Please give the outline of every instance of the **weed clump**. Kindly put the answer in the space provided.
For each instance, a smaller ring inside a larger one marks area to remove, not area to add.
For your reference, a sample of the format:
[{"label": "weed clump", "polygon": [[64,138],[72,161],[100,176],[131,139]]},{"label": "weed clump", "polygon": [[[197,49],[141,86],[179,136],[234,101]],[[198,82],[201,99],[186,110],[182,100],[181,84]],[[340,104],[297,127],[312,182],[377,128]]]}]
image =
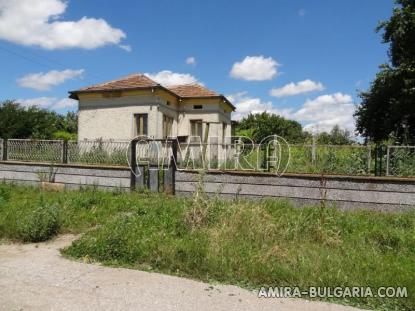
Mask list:
[{"label": "weed clump", "polygon": [[25,242],[40,242],[48,240],[58,233],[60,226],[58,208],[57,204],[40,204],[38,207],[28,214],[24,216],[18,224],[18,234],[20,239]]}]

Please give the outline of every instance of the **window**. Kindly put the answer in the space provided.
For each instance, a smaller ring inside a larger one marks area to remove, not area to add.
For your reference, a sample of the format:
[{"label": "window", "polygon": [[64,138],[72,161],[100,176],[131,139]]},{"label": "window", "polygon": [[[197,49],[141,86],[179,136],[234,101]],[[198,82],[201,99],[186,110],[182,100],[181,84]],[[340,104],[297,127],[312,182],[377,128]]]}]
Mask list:
[{"label": "window", "polygon": [[135,135],[137,136],[141,136],[148,135],[148,115],[146,114],[136,114],[134,115],[135,121]]},{"label": "window", "polygon": [[190,136],[199,136],[202,141],[202,136],[203,130],[202,132],[203,126],[202,120],[190,120],[191,128]]},{"label": "window", "polygon": [[163,137],[165,138],[172,137],[172,136],[173,118],[169,117],[165,115],[163,115]]},{"label": "window", "polygon": [[198,110],[199,110],[203,109],[203,105],[193,105],[193,109]]}]

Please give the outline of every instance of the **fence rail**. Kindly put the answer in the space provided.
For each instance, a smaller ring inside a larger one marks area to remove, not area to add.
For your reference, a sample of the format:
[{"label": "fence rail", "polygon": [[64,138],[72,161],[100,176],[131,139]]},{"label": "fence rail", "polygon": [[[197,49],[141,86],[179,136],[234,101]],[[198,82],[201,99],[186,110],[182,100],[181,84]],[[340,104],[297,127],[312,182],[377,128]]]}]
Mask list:
[{"label": "fence rail", "polygon": [[[216,143],[199,143],[177,143],[176,163],[178,169],[207,169],[269,171],[284,171],[294,173],[323,173],[328,174],[406,176],[415,177],[415,146],[385,146],[381,148],[370,145],[289,145],[288,150],[281,150],[280,146],[231,143],[224,144]],[[131,146],[130,141],[122,140],[93,140],[77,141],[45,140],[11,139],[6,140],[0,139],[0,159],[21,161],[84,164],[103,164],[127,166],[131,161]],[[137,163],[156,165],[167,163],[173,154],[172,148],[174,141],[154,140],[156,141],[140,141],[136,146],[136,153]]]}]

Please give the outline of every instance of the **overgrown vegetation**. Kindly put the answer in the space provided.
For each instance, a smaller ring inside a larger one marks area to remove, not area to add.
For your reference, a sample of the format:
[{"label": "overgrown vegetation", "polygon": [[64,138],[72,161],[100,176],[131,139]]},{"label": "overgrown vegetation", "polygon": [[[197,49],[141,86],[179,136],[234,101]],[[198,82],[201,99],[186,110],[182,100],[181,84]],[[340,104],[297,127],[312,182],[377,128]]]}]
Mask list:
[{"label": "overgrown vegetation", "polygon": [[59,230],[60,223],[58,217],[58,206],[54,204],[49,205],[40,203],[40,205],[32,211],[26,215],[22,215],[24,217],[17,222],[18,236],[22,241],[27,242],[40,242],[45,241],[51,238],[56,235]]},{"label": "overgrown vegetation", "polygon": [[[41,192],[37,189],[0,185],[0,238],[19,240],[19,221],[42,206],[56,206],[58,211],[59,233],[74,232],[87,232],[70,247],[64,250],[64,255],[84,260],[100,261],[104,264],[156,271],[187,276],[203,280],[224,282],[249,287],[294,285],[302,287],[315,286],[407,286],[409,299],[385,299],[377,298],[342,300],[338,302],[382,310],[413,310],[415,306],[415,222],[415,212],[405,212],[392,214],[363,211],[343,212],[326,204],[299,209],[284,201],[268,200],[253,202],[240,200],[226,201],[215,198],[209,198],[199,189],[193,198],[188,199],[143,193],[102,192],[92,189],[64,193]],[[324,191],[324,181],[322,177],[322,191]]]},{"label": "overgrown vegetation", "polygon": [[77,127],[77,114],[73,112],[69,112],[64,116],[48,110],[35,107],[24,107],[16,101],[6,100],[0,103],[0,138],[7,139],[11,138],[15,139],[19,138],[46,139],[62,139],[67,140],[76,139]]}]

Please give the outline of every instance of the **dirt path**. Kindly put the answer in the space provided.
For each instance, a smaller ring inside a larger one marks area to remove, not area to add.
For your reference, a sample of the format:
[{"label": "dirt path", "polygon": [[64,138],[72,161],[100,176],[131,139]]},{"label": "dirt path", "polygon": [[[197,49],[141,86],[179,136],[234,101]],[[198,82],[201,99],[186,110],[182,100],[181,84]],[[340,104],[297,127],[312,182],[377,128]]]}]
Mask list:
[{"label": "dirt path", "polygon": [[61,257],[58,249],[70,244],[74,237],[66,234],[49,243],[20,245],[16,244],[0,245],[0,310],[164,310],[177,310],[181,311],[192,310],[303,310],[335,311],[358,310],[353,308],[318,302],[310,302],[298,299],[258,299],[255,293],[234,286],[212,285],[187,279],[159,274],[119,268],[111,268],[71,261]]}]

